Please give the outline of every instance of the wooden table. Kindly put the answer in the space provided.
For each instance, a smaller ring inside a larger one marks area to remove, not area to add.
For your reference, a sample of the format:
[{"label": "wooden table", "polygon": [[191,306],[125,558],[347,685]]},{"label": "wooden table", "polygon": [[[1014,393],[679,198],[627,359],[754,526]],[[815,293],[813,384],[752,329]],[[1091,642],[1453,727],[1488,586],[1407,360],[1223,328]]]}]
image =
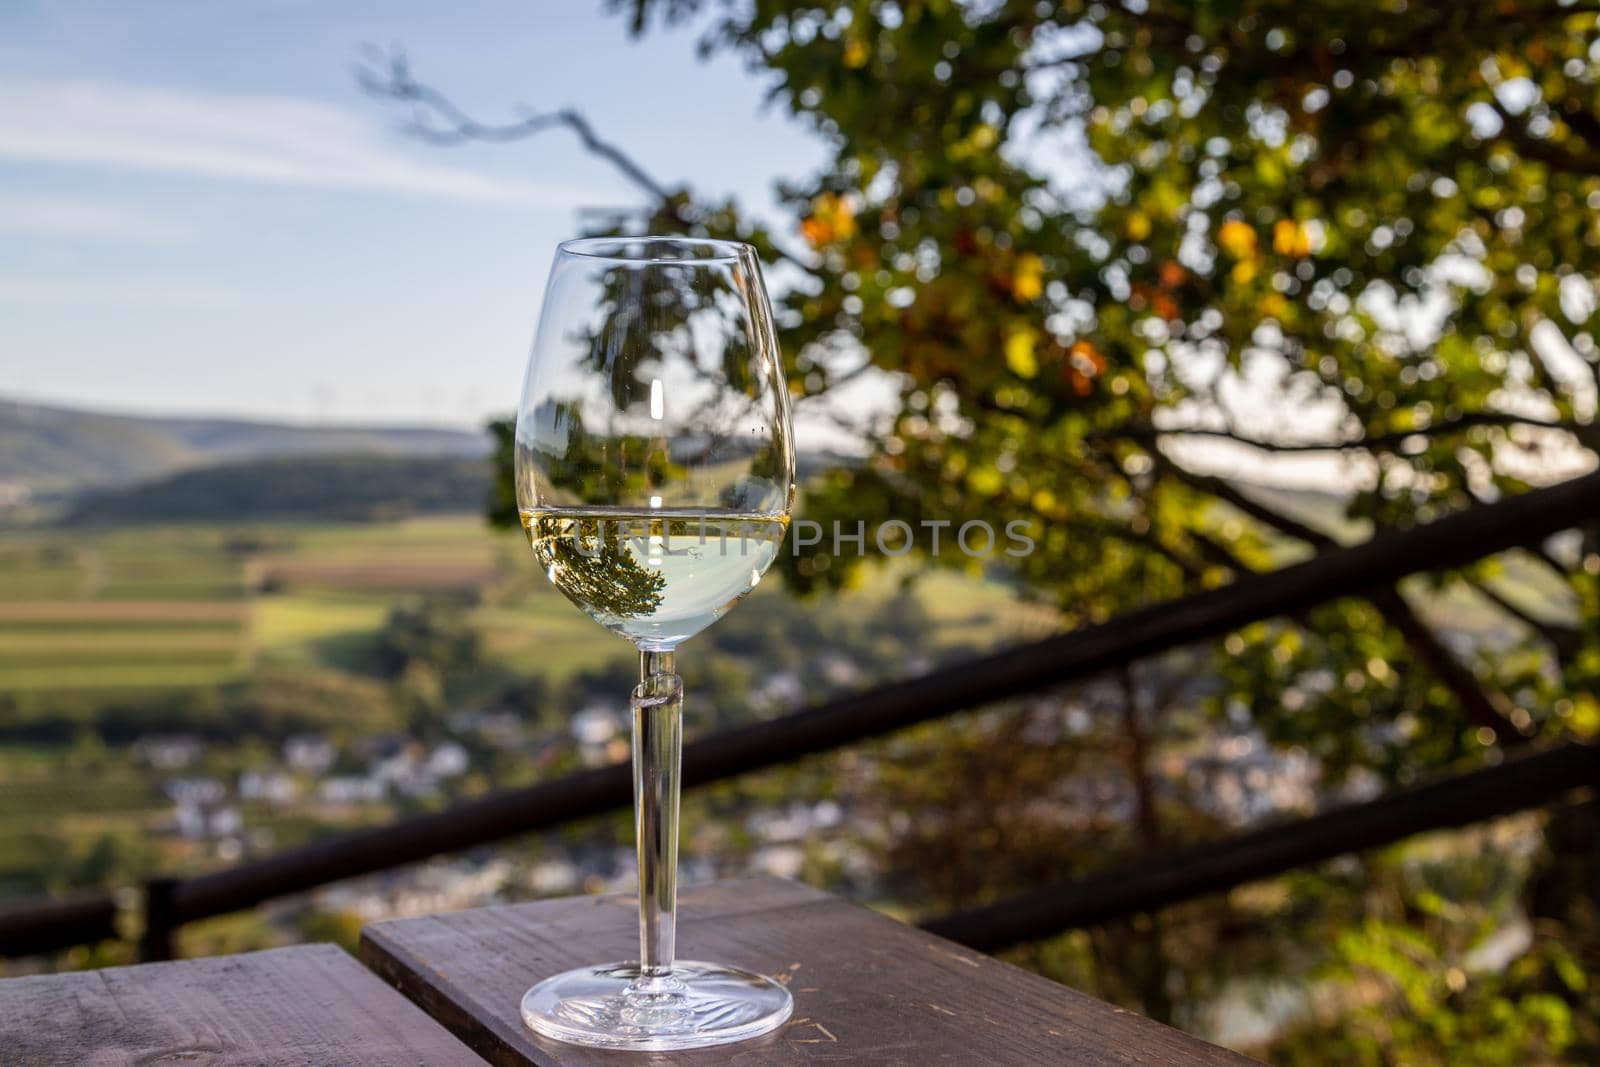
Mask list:
[{"label": "wooden table", "polygon": [[512,1067],[761,1065],[986,1065],[1237,1067],[1253,1061],[816,890],[774,878],[720,883],[682,893],[678,942],[683,956],[750,968],[785,980],[795,998],[795,1014],[785,1028],[750,1042],[688,1053],[648,1054],[595,1051],[544,1041],[525,1029],[519,1015],[519,998],[534,981],[574,966],[637,957],[636,905],[632,896],[579,897],[374,924],[363,935],[361,959],[493,1064]]},{"label": "wooden table", "polygon": [[307,945],[233,956],[0,980],[0,1063],[22,1067],[187,1067],[408,1067],[412,1065],[482,1067],[482,1060],[336,946]]}]

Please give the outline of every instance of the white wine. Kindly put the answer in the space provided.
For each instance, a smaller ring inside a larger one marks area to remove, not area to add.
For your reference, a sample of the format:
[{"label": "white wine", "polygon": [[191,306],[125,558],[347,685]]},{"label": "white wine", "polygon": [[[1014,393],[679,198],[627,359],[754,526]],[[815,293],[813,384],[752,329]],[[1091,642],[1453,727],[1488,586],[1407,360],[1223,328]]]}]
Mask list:
[{"label": "white wine", "polygon": [[788,524],[787,516],[759,515],[718,509],[526,508],[519,513],[531,547],[550,581],[569,599],[604,626],[646,649],[667,650],[712,624],[748,593],[775,559]]}]

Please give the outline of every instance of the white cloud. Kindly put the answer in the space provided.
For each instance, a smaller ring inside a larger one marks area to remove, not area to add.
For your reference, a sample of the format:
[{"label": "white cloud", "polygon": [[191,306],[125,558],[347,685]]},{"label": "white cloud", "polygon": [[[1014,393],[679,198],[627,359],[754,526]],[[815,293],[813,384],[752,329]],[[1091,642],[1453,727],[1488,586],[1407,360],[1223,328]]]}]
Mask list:
[{"label": "white cloud", "polygon": [[276,96],[234,95],[88,81],[42,82],[0,82],[0,158],[185,175],[230,181],[429,196],[460,200],[568,207],[583,203],[587,191],[575,185],[509,180],[421,158],[433,149],[396,143],[377,117],[310,100]]},{"label": "white cloud", "polygon": [[187,226],[129,204],[80,197],[8,192],[0,200],[0,234],[114,240],[147,243],[166,243],[183,239],[192,232]]},{"label": "white cloud", "polygon": [[204,284],[129,281],[118,279],[103,281],[76,278],[60,280],[0,275],[0,303],[12,302],[29,304],[66,303],[87,306],[111,306],[147,309],[188,309],[240,307],[249,302],[249,294],[241,290]]}]

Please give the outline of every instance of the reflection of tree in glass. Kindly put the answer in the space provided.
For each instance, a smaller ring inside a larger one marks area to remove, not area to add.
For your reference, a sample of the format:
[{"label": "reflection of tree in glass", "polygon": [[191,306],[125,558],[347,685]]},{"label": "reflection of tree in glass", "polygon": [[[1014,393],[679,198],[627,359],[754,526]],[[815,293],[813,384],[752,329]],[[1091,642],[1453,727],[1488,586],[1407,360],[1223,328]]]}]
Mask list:
[{"label": "reflection of tree in glass", "polygon": [[592,321],[596,325],[576,340],[587,350],[590,362],[596,370],[601,371],[610,388],[612,405],[621,412],[648,398],[650,375],[642,373],[642,364],[666,355],[672,350],[668,337],[651,326],[653,321],[671,321],[657,318],[661,300],[676,298],[669,270],[654,271],[649,285],[643,272],[616,268],[603,271],[599,298]]},{"label": "reflection of tree in glass", "polygon": [[[679,411],[673,421],[674,431],[691,429],[707,437],[707,450],[730,445],[749,447],[735,429],[747,421],[739,417],[762,404],[761,386],[755,377],[754,329],[740,290],[745,281],[735,272],[662,262],[647,270],[612,268],[601,270],[593,326],[571,339],[586,350],[590,364],[605,375],[614,407],[621,412],[648,401],[653,383],[673,371],[688,371],[694,379],[715,385],[706,402],[692,410]],[[746,401],[740,410],[729,411],[726,406],[733,396]],[[640,255],[649,252],[649,242],[641,242]]]},{"label": "reflection of tree in glass", "polygon": [[570,599],[590,613],[617,618],[647,617],[661,605],[666,581],[661,574],[639,565],[627,552],[625,539],[629,533],[612,520],[535,518],[529,532],[537,557],[547,570],[553,583]]},{"label": "reflection of tree in glass", "polygon": [[580,402],[549,400],[532,413],[528,434],[535,447],[544,478],[567,498],[591,501],[636,499],[644,495],[643,490],[684,476],[681,466],[672,462],[661,442],[638,434],[605,435],[594,433],[584,425]]}]

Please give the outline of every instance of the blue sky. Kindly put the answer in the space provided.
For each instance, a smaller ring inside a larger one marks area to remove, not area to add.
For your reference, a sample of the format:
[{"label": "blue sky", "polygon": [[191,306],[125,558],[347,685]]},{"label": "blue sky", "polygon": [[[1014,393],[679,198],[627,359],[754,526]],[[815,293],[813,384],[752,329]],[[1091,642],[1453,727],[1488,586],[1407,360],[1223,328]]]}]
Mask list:
[{"label": "blue sky", "polygon": [[350,70],[365,44],[404,44],[417,73],[486,118],[503,116],[518,102],[539,108],[574,105],[664,181],[688,179],[703,193],[732,193],[758,209],[769,209],[771,181],[819,166],[823,148],[779,107],[764,107],[765,87],[731,58],[697,62],[692,32],[658,32],[636,43],[597,0],[321,3],[310,0],[231,0],[227,4],[10,0],[0,5],[0,394],[124,411],[229,413],[282,418],[473,423],[513,405],[553,244],[579,229],[579,207],[634,205],[640,196],[563,130],[517,145],[441,148],[414,142],[397,129],[401,114],[359,93]]}]

